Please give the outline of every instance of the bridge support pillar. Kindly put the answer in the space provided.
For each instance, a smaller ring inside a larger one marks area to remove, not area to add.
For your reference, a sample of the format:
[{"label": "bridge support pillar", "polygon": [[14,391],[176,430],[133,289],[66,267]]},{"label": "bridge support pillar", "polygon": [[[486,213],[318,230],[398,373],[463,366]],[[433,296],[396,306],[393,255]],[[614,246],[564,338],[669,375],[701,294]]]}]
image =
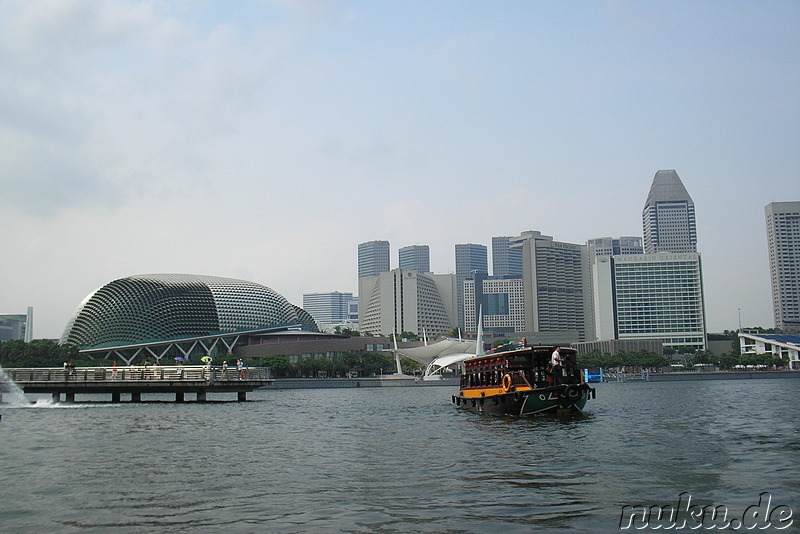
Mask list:
[{"label": "bridge support pillar", "polygon": [[52,395],[52,401],[58,403],[60,400],[60,394],[57,392],[53,392]]},{"label": "bridge support pillar", "polygon": [[206,392],[204,391],[198,391],[197,394],[197,401],[200,402],[205,402],[206,400]]},{"label": "bridge support pillar", "polygon": [[178,402],[183,402],[184,400],[184,393],[182,392],[176,392],[175,397],[175,401]]},{"label": "bridge support pillar", "polygon": [[139,392],[132,392],[131,395],[131,402],[141,402],[141,393]]},{"label": "bridge support pillar", "polygon": [[240,392],[237,392],[237,397],[238,402],[246,402],[246,392],[242,391],[238,391]]},{"label": "bridge support pillar", "polygon": [[121,402],[120,401],[120,393],[116,392],[112,393],[112,402],[117,403]]},{"label": "bridge support pillar", "polygon": [[75,401],[75,393],[65,393],[65,402],[68,403],[74,403]]}]

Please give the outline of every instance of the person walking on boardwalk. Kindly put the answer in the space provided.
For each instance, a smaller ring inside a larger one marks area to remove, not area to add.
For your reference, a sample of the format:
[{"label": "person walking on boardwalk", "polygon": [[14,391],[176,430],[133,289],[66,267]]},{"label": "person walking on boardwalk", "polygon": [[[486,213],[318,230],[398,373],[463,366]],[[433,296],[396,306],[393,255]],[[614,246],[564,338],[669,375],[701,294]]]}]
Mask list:
[{"label": "person walking on boardwalk", "polygon": [[227,361],[223,361],[222,368],[222,378],[223,380],[227,380],[227,372],[228,366]]},{"label": "person walking on boardwalk", "polygon": [[237,368],[239,379],[244,379],[245,375],[243,367],[243,362],[240,358],[237,361]]}]

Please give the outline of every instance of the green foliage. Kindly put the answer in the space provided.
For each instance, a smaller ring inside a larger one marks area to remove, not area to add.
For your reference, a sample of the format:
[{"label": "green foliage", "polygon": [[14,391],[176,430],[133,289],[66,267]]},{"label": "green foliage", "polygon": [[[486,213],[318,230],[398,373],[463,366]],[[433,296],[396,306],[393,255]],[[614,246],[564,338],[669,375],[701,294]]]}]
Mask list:
[{"label": "green foliage", "polygon": [[79,353],[77,347],[70,345],[60,345],[49,340],[34,340],[28,343],[18,340],[0,341],[0,366],[8,368],[19,367],[61,367],[65,361],[71,361],[78,365],[84,362],[79,362]]},{"label": "green foliage", "polygon": [[669,365],[669,359],[656,353],[645,351],[622,351],[613,355],[608,353],[601,353],[598,349],[587,354],[578,356],[578,365],[582,368],[593,368],[597,367],[610,368],[625,366],[630,367],[655,368],[664,367]]},{"label": "green foliage", "polygon": [[338,325],[333,328],[333,333],[339,335],[343,335],[351,337],[359,337],[362,335],[359,331]]}]

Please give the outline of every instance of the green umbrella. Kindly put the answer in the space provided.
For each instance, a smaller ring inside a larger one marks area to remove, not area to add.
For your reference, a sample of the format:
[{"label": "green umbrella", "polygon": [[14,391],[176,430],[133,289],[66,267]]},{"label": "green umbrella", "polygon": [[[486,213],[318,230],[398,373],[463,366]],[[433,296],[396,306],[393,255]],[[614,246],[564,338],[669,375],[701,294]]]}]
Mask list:
[{"label": "green umbrella", "polygon": [[209,356],[203,356],[203,357],[199,359],[204,363],[207,363],[212,361],[212,358]]}]

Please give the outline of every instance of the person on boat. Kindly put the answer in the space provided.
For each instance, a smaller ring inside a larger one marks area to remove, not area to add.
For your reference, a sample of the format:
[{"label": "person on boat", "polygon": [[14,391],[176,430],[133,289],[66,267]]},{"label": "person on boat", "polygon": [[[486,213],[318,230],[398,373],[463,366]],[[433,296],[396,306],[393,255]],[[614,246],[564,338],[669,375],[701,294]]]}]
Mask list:
[{"label": "person on boat", "polygon": [[559,347],[556,347],[551,356],[551,368],[553,376],[553,381],[554,385],[558,385],[561,383],[562,375],[562,363],[563,361],[559,351]]}]

